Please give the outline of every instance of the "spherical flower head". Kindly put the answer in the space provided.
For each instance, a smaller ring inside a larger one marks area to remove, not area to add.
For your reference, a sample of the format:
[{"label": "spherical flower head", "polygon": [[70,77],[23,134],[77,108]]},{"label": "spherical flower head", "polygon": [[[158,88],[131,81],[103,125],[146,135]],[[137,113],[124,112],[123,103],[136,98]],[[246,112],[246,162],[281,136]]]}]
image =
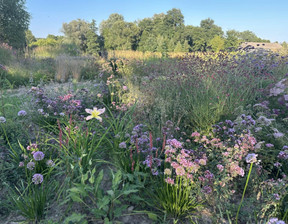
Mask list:
[{"label": "spherical flower head", "polygon": [[94,118],[100,121],[101,123],[102,121],[102,119],[99,115],[104,113],[105,112],[105,108],[100,109],[98,110],[95,106],[92,111],[92,109],[85,109],[86,112],[92,115],[87,116],[86,119],[86,120],[90,120],[90,119]]},{"label": "spherical flower head", "polygon": [[268,222],[266,223],[269,224],[285,224],[285,222],[281,220],[278,220],[278,218],[270,218]]},{"label": "spherical flower head", "polygon": [[37,173],[35,174],[34,174],[32,178],[32,182],[37,185],[42,183],[43,181],[43,175]]},{"label": "spherical flower head", "polygon": [[58,114],[63,117],[64,115],[65,117],[65,113],[62,112]]},{"label": "spherical flower head", "polygon": [[1,116],[0,117],[0,123],[5,123],[6,121],[5,117]]},{"label": "spherical flower head", "polygon": [[24,167],[24,162],[19,162],[19,167]]},{"label": "spherical flower head", "polygon": [[122,142],[119,144],[119,148],[121,148],[125,149],[127,147],[126,142]]},{"label": "spherical flower head", "polygon": [[167,175],[171,175],[172,173],[171,169],[166,168],[164,171],[164,174]]},{"label": "spherical flower head", "polygon": [[28,162],[27,165],[27,169],[32,170],[35,168],[35,163],[33,162]]},{"label": "spherical flower head", "polygon": [[200,159],[199,162],[200,165],[206,165],[206,160],[204,159]]},{"label": "spherical flower head", "polygon": [[46,164],[48,167],[52,167],[56,165],[55,164],[53,160],[47,160]]},{"label": "spherical flower head", "polygon": [[21,110],[18,112],[18,116],[23,117],[27,115],[27,112],[25,110]]},{"label": "spherical flower head", "polygon": [[44,159],[45,154],[43,152],[39,151],[35,152],[33,155],[33,159],[34,157],[35,161],[40,161]]},{"label": "spherical flower head", "polygon": [[250,153],[252,154],[248,154],[245,159],[247,163],[256,163],[257,161],[257,157],[258,155],[254,153]]},{"label": "spherical flower head", "polygon": [[123,86],[123,90],[126,91],[127,91],[128,87],[127,86]]}]

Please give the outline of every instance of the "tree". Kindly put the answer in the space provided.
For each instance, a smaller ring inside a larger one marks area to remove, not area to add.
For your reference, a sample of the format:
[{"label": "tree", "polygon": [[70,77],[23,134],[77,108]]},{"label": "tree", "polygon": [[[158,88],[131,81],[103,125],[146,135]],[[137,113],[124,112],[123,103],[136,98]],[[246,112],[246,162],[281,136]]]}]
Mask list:
[{"label": "tree", "polygon": [[75,44],[79,47],[82,52],[86,53],[88,49],[88,54],[99,50],[101,49],[97,47],[98,39],[98,35],[95,33],[97,32],[96,21],[94,20],[90,23],[86,21],[79,19],[75,20],[74,20],[69,23],[63,23],[62,30],[62,31],[68,40],[69,41]]},{"label": "tree", "polygon": [[200,22],[200,26],[204,31],[206,35],[206,41],[207,43],[211,40],[216,36],[218,36],[222,37],[223,35],[223,33],[222,28],[214,24],[214,20],[213,20],[209,18],[204,20],[203,20]]},{"label": "tree", "polygon": [[228,30],[226,33],[226,37],[224,45],[225,45],[225,49],[230,50],[228,49],[232,50],[237,49],[239,47],[240,41],[239,36],[239,32],[235,30]]},{"label": "tree", "polygon": [[174,52],[182,52],[182,46],[180,41],[178,41],[175,47]]},{"label": "tree", "polygon": [[26,42],[27,47],[28,46],[35,42],[36,42],[36,38],[35,37],[31,31],[32,30],[28,30],[25,32]]},{"label": "tree", "polygon": [[25,47],[26,37],[25,32],[28,28],[30,20],[30,14],[26,11],[25,6],[26,0],[0,0],[0,41],[8,43],[11,46],[20,49]]},{"label": "tree", "polygon": [[211,41],[210,39],[209,46],[211,47],[212,51],[216,52],[220,52],[219,51],[224,49],[224,44],[225,42],[223,38],[219,36],[215,36]]},{"label": "tree", "polygon": [[180,9],[173,8],[172,10],[167,11],[167,14],[165,15],[164,22],[167,27],[170,27],[174,29],[177,27],[183,26],[184,24],[184,18],[183,14],[182,14]]}]

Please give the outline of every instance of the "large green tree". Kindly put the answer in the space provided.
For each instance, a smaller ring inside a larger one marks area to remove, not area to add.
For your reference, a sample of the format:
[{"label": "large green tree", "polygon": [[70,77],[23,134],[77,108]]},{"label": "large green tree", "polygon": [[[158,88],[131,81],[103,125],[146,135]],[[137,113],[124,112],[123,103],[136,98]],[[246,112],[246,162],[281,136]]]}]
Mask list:
[{"label": "large green tree", "polygon": [[26,0],[0,0],[0,42],[5,42],[12,46],[12,47],[20,49],[25,47],[26,37],[25,31],[28,30],[30,20],[30,16],[25,7]]},{"label": "large green tree", "polygon": [[136,23],[128,22],[124,21],[124,17],[123,16],[116,13],[110,15],[108,19],[101,22],[100,27],[100,32],[104,39],[104,44],[106,49],[119,50],[136,50],[137,47],[139,43],[140,37],[140,29],[137,25]]},{"label": "large green tree", "polygon": [[98,38],[97,31],[96,21],[94,20],[90,23],[84,20],[78,19],[74,20],[69,23],[63,23],[62,30],[62,31],[67,39],[69,41],[77,45],[83,53],[86,53],[95,54],[100,50],[100,46]]}]

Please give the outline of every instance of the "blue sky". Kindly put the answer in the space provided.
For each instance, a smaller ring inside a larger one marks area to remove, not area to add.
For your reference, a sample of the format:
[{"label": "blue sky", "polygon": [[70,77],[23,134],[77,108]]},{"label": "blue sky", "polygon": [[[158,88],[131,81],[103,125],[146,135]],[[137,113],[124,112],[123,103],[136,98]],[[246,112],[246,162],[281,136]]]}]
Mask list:
[{"label": "blue sky", "polygon": [[224,31],[234,29],[239,31],[250,30],[261,38],[279,42],[288,41],[288,0],[26,0],[27,11],[31,14],[32,18],[30,24],[30,28],[33,34],[37,37],[45,37],[49,34],[62,35],[61,30],[62,24],[79,18],[88,21],[95,19],[98,27],[101,21],[107,19],[111,13],[118,13],[124,16],[125,20],[131,22],[152,16],[157,13],[164,13],[173,8],[179,8],[184,16],[185,25],[190,25],[199,26],[200,21],[209,17],[214,20],[216,25],[221,26]]}]

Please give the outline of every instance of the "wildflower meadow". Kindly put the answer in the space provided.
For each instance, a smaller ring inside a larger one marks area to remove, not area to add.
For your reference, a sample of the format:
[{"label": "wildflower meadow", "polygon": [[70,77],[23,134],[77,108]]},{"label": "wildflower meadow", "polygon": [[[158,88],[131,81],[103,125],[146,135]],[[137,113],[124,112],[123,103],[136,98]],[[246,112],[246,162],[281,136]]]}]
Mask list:
[{"label": "wildflower meadow", "polygon": [[0,66],[1,87],[0,104],[0,190],[0,223],[43,223],[47,224],[130,223],[240,223],[285,224],[288,220],[288,55],[268,51],[208,53],[193,53],[172,57],[125,57],[123,50],[118,58],[81,58],[73,74],[73,67],[67,63],[69,72],[60,71],[60,59],[40,60],[30,58],[17,64],[17,69],[34,67],[30,72],[30,78],[16,71],[13,62]]}]

